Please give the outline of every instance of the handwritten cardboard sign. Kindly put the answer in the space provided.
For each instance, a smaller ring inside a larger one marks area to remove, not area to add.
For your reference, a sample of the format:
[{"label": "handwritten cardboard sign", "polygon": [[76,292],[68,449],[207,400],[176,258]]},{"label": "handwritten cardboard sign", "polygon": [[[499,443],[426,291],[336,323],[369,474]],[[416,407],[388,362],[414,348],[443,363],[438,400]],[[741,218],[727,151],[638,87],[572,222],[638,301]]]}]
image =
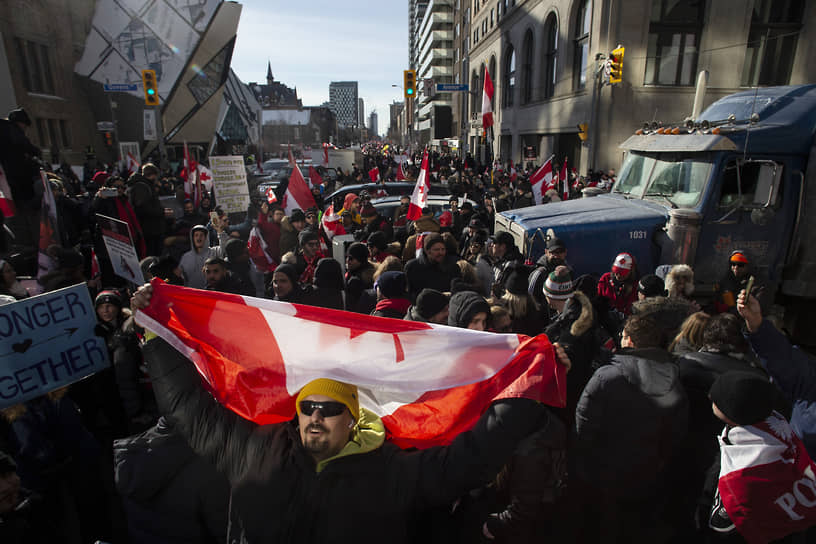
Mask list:
[{"label": "handwritten cardboard sign", "polygon": [[95,335],[94,330],[97,320],[94,307],[85,284],[78,285],[50,292],[13,303],[0,306],[0,408],[8,407],[34,398],[93,374],[109,366],[107,349],[104,339]]},{"label": "handwritten cardboard sign", "polygon": [[218,205],[227,213],[240,212],[246,212],[250,201],[249,191],[244,160],[242,156],[210,156],[209,161],[213,176],[213,187]]}]

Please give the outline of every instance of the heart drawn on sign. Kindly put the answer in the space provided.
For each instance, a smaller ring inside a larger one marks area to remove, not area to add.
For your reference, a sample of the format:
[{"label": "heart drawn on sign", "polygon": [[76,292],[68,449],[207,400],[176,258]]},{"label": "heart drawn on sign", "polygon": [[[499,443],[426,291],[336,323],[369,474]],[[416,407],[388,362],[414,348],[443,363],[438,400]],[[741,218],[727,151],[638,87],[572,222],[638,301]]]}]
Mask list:
[{"label": "heart drawn on sign", "polygon": [[25,353],[31,346],[33,342],[30,338],[22,342],[13,344],[12,347],[13,351],[19,353]]}]

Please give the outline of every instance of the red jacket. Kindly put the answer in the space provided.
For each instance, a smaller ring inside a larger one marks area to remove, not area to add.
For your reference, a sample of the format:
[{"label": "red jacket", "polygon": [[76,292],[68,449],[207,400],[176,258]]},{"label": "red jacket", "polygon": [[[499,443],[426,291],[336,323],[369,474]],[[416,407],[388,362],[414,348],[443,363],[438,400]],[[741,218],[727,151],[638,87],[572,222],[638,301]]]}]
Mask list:
[{"label": "red jacket", "polygon": [[[628,316],[631,312],[632,305],[637,299],[637,290],[634,283],[627,283],[617,288],[613,285],[611,272],[607,272],[601,278],[598,284],[597,291],[599,297],[606,298],[609,302],[610,308],[617,310]],[[627,293],[624,293],[624,289],[628,286],[631,290]]]}]

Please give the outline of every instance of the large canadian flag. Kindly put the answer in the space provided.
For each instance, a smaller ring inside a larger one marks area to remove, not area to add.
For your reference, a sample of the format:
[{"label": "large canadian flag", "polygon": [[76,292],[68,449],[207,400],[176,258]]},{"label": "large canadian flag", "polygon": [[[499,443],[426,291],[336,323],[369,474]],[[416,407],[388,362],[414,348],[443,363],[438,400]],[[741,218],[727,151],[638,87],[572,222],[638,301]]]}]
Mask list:
[{"label": "large canadian flag", "polygon": [[492,100],[494,95],[494,88],[487,66],[485,66],[485,75],[482,102],[482,124],[485,131],[490,127],[493,126]]},{"label": "large canadian flag", "polygon": [[429,191],[428,174],[428,153],[426,148],[423,154],[420,171],[411,198],[408,211],[406,216],[408,220],[415,220],[420,218],[422,214],[422,209],[425,208]]},{"label": "large canadian flag", "polygon": [[299,168],[294,159],[291,149],[289,151],[289,158],[292,169],[287,188],[284,195],[283,202],[284,211],[287,216],[295,209],[305,210],[310,207],[315,207],[316,205],[314,198]]},{"label": "large canadian flag", "polygon": [[553,171],[552,164],[553,156],[551,156],[545,163],[534,172],[530,178],[530,181],[534,198],[536,204],[542,204],[544,194],[550,189],[554,187]]},{"label": "large canadian flag", "polygon": [[357,385],[361,405],[383,419],[390,439],[402,447],[425,447],[450,443],[455,436],[471,427],[494,399],[526,397],[559,407],[565,406],[566,368],[556,363],[553,347],[544,335],[533,338],[512,334],[501,334],[365,315],[170,285],[154,279],[151,306],[135,315],[138,323],[160,336],[193,362],[218,401],[242,417],[263,425],[291,420],[294,414],[296,394],[304,385],[317,378],[329,378]]}]

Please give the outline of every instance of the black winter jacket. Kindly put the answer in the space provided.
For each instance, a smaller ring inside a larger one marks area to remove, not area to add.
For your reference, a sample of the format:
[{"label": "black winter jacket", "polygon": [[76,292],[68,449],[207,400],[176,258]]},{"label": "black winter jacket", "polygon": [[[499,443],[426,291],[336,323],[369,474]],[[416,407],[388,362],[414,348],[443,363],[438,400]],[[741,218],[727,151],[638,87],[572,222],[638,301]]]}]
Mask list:
[{"label": "black winter jacket", "polygon": [[577,476],[592,487],[602,490],[614,497],[644,499],[656,491],[675,452],[687,434],[688,418],[688,401],[679,379],[679,370],[667,352],[656,348],[625,350],[616,354],[611,364],[598,369],[585,387],[576,411],[576,438],[574,459]]},{"label": "black winter jacket", "polygon": [[415,301],[420,291],[425,288],[435,289],[441,292],[449,292],[451,288],[451,280],[460,278],[461,274],[457,264],[457,260],[454,256],[446,255],[441,263],[431,262],[422,250],[418,258],[406,262],[405,271],[411,301]]},{"label": "black winter jacket", "polygon": [[314,461],[302,447],[296,421],[259,426],[226,409],[202,388],[193,365],[160,338],[146,342],[144,349],[159,404],[164,413],[171,414],[194,451],[213,462],[227,477],[233,488],[232,510],[239,515],[246,542],[335,543],[408,542],[417,516],[429,508],[448,505],[458,496],[487,482],[509,458],[518,442],[541,425],[546,412],[542,405],[528,399],[509,399],[495,402],[471,430],[458,436],[451,445],[418,451],[403,451],[388,441],[372,451],[333,459],[318,473]]}]

